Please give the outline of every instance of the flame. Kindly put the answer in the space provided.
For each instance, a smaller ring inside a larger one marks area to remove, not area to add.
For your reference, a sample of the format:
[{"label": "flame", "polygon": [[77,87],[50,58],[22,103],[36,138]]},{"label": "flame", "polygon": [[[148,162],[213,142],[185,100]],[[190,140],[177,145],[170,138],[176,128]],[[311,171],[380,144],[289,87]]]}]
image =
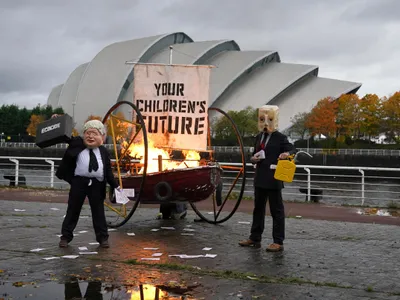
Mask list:
[{"label": "flame", "polygon": [[[148,158],[147,173],[159,172],[159,168],[158,157],[161,156],[162,158],[162,171],[169,170],[186,168],[197,167],[200,165],[200,156],[199,152],[192,150],[181,150],[185,160],[181,161],[173,160],[169,151],[159,148],[155,147],[153,141],[149,139],[148,144]],[[122,153],[128,150],[128,155],[133,158],[140,159],[140,164],[144,164],[144,147],[143,143],[132,143],[127,150],[128,143],[124,141],[121,145]],[[138,173],[140,174],[143,173],[143,166]]]},{"label": "flame", "polygon": [[[148,284],[143,284],[143,298],[141,298],[140,291],[134,290],[127,290],[129,291],[127,292],[131,294],[131,300],[153,300],[155,299],[156,291],[157,288],[155,286]],[[169,295],[165,292],[159,289],[159,295],[160,299],[168,296]]]}]

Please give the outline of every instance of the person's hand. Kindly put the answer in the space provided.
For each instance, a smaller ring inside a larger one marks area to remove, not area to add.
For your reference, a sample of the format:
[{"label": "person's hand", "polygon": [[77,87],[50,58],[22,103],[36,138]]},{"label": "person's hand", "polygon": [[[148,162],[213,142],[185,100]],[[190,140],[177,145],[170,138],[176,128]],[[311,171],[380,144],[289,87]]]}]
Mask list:
[{"label": "person's hand", "polygon": [[279,156],[279,159],[285,159],[289,157],[287,156],[291,155],[287,152],[283,152],[285,153],[281,153]]},{"label": "person's hand", "polygon": [[260,158],[258,157],[252,156],[250,159],[251,162],[255,164],[256,163],[260,161]]}]

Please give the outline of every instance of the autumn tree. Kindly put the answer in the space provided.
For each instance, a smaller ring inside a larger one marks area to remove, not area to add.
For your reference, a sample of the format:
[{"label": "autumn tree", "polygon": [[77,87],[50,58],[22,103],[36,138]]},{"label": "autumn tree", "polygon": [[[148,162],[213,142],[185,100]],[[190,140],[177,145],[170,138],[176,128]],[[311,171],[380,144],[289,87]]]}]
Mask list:
[{"label": "autumn tree", "polygon": [[369,140],[373,136],[375,136],[379,134],[382,128],[382,102],[376,94],[366,94],[360,101],[360,108],[359,110],[360,118],[359,122],[360,126],[360,132],[364,135],[368,136]]},{"label": "autumn tree", "polygon": [[290,129],[290,133],[293,133],[301,137],[301,139],[305,139],[305,135],[308,131],[308,129],[306,125],[307,123],[307,119],[309,118],[310,114],[311,113],[305,112],[304,112],[296,114],[293,118],[292,116],[291,121],[292,125]]},{"label": "autumn tree", "polygon": [[400,92],[397,92],[387,99],[384,99],[382,105],[382,116],[384,127],[387,137],[389,141],[394,141],[398,142],[398,137],[400,133]]},{"label": "autumn tree", "polygon": [[26,130],[27,133],[32,136],[36,136],[36,132],[37,126],[38,124],[43,122],[45,120],[43,115],[31,115],[30,120],[30,122]]},{"label": "autumn tree", "polygon": [[338,108],[338,102],[331,98],[327,97],[320,100],[312,109],[307,119],[305,124],[312,134],[313,135],[323,134],[327,137],[332,137],[336,135],[337,129],[336,116]]},{"label": "autumn tree", "polygon": [[346,137],[350,137],[359,136],[360,128],[360,112],[359,108],[360,104],[360,100],[357,94],[344,94],[334,101],[337,102],[336,124],[337,128],[337,136]]}]

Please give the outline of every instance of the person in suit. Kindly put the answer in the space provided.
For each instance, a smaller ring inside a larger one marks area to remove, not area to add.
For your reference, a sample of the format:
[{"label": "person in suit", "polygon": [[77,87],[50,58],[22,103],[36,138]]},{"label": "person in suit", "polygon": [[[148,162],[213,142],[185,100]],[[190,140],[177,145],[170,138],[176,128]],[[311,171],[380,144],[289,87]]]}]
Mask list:
[{"label": "person in suit", "polygon": [[106,148],[102,145],[106,136],[105,128],[102,122],[98,120],[90,120],[83,125],[83,137],[72,137],[58,169],[56,175],[59,179],[64,180],[70,184],[70,187],[67,212],[62,225],[59,247],[67,247],[73,238],[73,232],[76,227],[85,198],[88,197],[92,215],[93,225],[95,232],[97,242],[104,248],[109,248],[108,236],[108,232],[104,208],[104,200],[106,196],[106,182],[110,185],[113,190],[119,188],[112,172],[110,156]]},{"label": "person in suit", "polygon": [[271,105],[263,105],[258,112],[258,126],[260,133],[256,136],[254,149],[251,161],[255,166],[254,189],[254,197],[255,203],[253,213],[253,220],[249,239],[239,242],[239,246],[260,248],[265,221],[266,205],[268,200],[273,223],[272,234],[273,242],[265,249],[270,252],[275,252],[284,251],[283,243],[285,236],[285,215],[282,194],[283,182],[274,178],[274,170],[270,168],[271,164],[276,164],[278,159],[285,159],[292,154],[298,152],[295,148],[288,140],[286,136],[278,131],[278,121],[279,107]]}]

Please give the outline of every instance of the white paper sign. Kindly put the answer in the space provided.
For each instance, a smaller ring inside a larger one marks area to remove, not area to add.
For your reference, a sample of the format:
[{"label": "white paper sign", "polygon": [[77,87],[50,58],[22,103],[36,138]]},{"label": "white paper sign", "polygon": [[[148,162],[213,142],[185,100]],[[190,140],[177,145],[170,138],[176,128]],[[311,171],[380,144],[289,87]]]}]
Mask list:
[{"label": "white paper sign", "polygon": [[134,103],[139,109],[145,120],[148,137],[154,142],[154,147],[165,147],[182,149],[207,150],[207,131],[209,92],[209,83],[211,66],[147,64],[136,64],[134,67]]}]

